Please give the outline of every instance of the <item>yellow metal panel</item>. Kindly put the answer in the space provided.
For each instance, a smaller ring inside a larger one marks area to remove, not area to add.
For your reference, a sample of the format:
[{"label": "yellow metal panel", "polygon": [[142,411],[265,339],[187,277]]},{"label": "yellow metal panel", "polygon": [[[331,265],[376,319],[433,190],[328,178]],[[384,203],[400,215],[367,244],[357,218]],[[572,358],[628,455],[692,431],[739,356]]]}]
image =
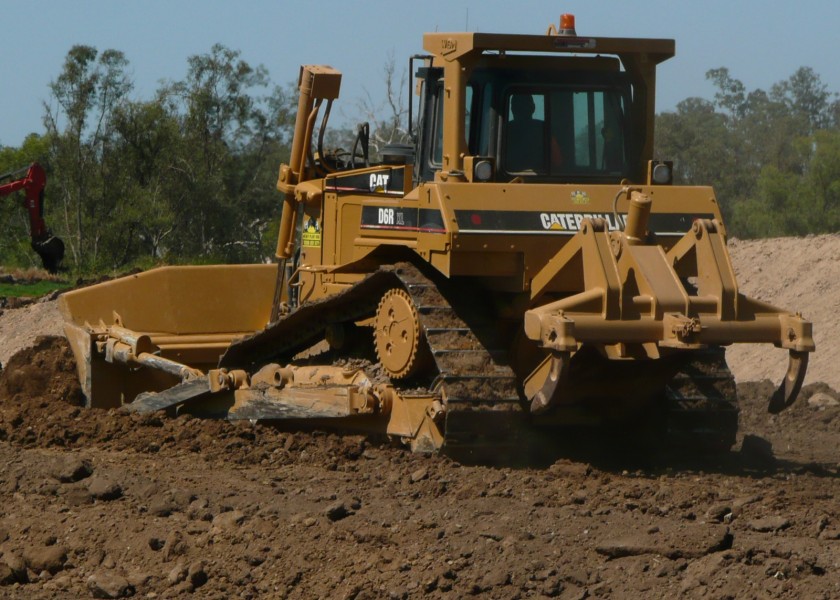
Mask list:
[{"label": "yellow metal panel", "polygon": [[196,333],[251,332],[263,328],[269,319],[277,269],[274,264],[262,265],[227,265],[163,267],[66,293],[61,296],[59,304],[64,319],[77,325],[105,323],[112,324],[115,311],[122,319],[122,325],[135,331],[179,334]]}]

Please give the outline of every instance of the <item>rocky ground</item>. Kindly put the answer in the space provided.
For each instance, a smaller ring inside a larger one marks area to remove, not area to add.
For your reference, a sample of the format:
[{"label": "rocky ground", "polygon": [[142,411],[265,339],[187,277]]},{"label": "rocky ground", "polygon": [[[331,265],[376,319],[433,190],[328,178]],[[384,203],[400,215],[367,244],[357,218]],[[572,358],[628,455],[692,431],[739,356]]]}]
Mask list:
[{"label": "rocky ground", "polygon": [[[232,598],[400,598],[435,597],[540,598],[840,598],[840,404],[829,327],[836,322],[839,277],[833,277],[840,239],[825,235],[788,247],[786,243],[738,242],[731,249],[744,291],[802,311],[815,322],[818,352],[802,398],[790,410],[773,417],[764,410],[773,385],[764,380],[765,358],[747,353],[731,357],[741,400],[741,437],[732,453],[715,459],[638,454],[590,445],[546,467],[517,469],[459,465],[444,457],[415,456],[382,440],[318,433],[286,433],[259,426],[82,409],[71,356],[63,340],[34,336],[58,332],[53,301],[5,310],[0,319],[0,458],[6,466],[0,473],[0,596],[9,598],[172,597]],[[761,280],[777,270],[801,273],[767,288]],[[799,254],[809,253],[820,269],[798,270]],[[778,379],[784,370],[783,366],[766,374]]]}]

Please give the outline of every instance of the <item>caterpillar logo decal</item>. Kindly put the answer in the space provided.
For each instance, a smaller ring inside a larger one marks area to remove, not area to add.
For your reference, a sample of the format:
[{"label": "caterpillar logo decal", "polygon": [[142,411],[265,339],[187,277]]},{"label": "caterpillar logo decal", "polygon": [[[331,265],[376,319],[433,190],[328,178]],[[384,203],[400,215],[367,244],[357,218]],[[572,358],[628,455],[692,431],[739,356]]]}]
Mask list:
[{"label": "caterpillar logo decal", "polygon": [[582,221],[586,218],[601,218],[606,220],[609,230],[617,230],[624,226],[626,217],[621,215],[582,213],[540,213],[540,221],[543,229],[555,231],[571,231],[575,232],[579,231]]},{"label": "caterpillar logo decal", "polygon": [[390,178],[390,173],[371,173],[369,179],[369,190],[372,192],[386,193],[389,191],[388,186]]},{"label": "caterpillar logo decal", "polygon": [[405,169],[385,167],[374,172],[368,173],[352,173],[348,174],[338,173],[330,176],[326,179],[325,190],[341,194],[373,194],[386,196],[399,197],[404,195]]},{"label": "caterpillar logo decal", "polygon": [[[558,234],[565,235],[573,235],[579,232],[584,219],[603,219],[611,232],[624,229],[627,214],[577,212],[494,211],[480,210],[456,210],[455,215],[460,233]],[[677,213],[655,213],[650,215],[649,230],[660,235],[682,235],[691,228],[693,221],[697,219],[713,219],[714,215],[707,213],[699,214]]]}]

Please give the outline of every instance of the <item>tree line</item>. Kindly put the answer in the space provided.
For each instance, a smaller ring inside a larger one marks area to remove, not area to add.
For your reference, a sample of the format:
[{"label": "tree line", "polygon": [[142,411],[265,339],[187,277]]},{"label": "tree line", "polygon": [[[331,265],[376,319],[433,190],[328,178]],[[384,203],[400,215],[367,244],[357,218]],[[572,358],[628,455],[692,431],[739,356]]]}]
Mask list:
[{"label": "tree line", "polygon": [[[50,83],[50,96],[44,107],[44,133],[30,135],[19,148],[0,149],[0,173],[38,160],[47,168],[46,219],[54,234],[64,239],[66,247],[65,265],[75,273],[101,273],[164,262],[255,262],[271,254],[280,204],[275,189],[278,165],[288,154],[296,104],[295,90],[272,85],[264,68],[250,66],[237,52],[218,44],[206,54],[190,57],[184,80],[162,83],[151,100],[133,100],[129,64],[122,52],[79,45],[69,50],[59,76]],[[29,248],[25,212],[6,201],[0,226],[0,264],[24,266],[38,262]]]},{"label": "tree line", "polygon": [[[28,136],[20,147],[0,147],[0,174],[39,160],[48,170],[46,218],[54,233],[66,242],[65,266],[74,274],[106,273],[163,263],[258,262],[273,255],[281,203],[275,188],[278,165],[288,159],[298,99],[294,84],[274,85],[264,67],[248,65],[235,50],[216,44],[208,53],[189,57],[184,79],[161,83],[151,100],[135,100],[128,61],[122,52],[79,45],[70,50],[44,104],[44,132]],[[715,185],[730,235],[746,238],[840,231],[840,101],[811,69],[804,67],[768,90],[748,90],[723,67],[707,72],[716,89],[714,99],[689,98],[656,117],[656,157],[675,161],[675,184]],[[405,81],[398,78],[392,56],[384,67],[384,97],[378,103],[370,93],[356,105],[357,117],[372,122],[371,148],[405,138]],[[29,247],[26,212],[12,202],[0,203],[0,265],[25,267],[39,264]],[[351,147],[354,131],[333,128],[331,143]]]},{"label": "tree line", "polygon": [[714,185],[729,235],[745,238],[797,235],[840,231],[840,102],[836,93],[831,92],[812,69],[803,66],[787,79],[772,85],[769,90],[749,90],[725,68],[711,69],[706,75],[716,88],[714,99],[689,98],[679,103],[675,110],[657,115],[655,144],[657,157],[674,160],[675,184]]}]

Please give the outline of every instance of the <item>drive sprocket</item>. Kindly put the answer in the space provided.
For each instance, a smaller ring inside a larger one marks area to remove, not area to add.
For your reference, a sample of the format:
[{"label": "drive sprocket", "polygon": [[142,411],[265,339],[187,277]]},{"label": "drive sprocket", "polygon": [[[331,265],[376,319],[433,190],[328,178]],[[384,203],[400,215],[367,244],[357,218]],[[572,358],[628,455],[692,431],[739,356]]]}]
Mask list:
[{"label": "drive sprocket", "polygon": [[374,320],[374,344],[377,357],[382,366],[393,379],[404,379],[416,374],[425,366],[428,350],[416,307],[408,293],[403,288],[392,288],[383,294],[378,306]]}]

